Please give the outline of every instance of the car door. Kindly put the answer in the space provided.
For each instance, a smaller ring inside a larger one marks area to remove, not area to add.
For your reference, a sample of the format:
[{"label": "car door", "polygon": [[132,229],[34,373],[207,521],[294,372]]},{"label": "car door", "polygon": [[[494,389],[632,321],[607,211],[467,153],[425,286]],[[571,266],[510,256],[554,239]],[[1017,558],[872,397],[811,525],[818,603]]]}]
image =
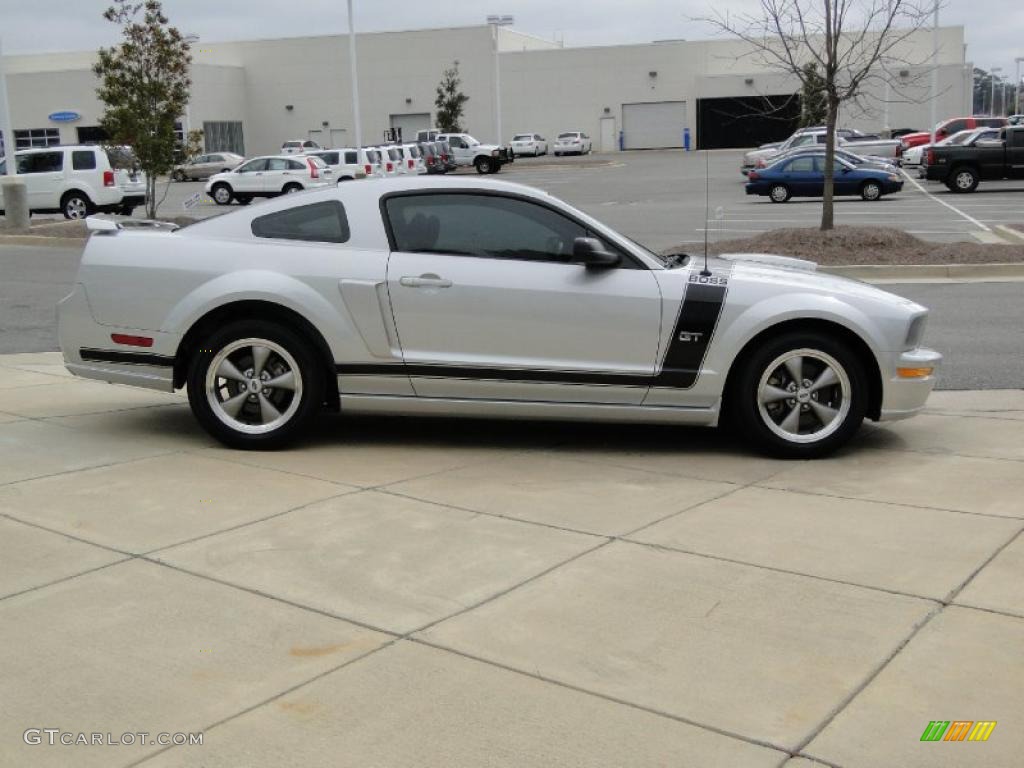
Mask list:
[{"label": "car door", "polygon": [[467,164],[472,160],[470,148],[466,140],[459,136],[451,136],[448,140],[455,161],[460,164]]},{"label": "car door", "polygon": [[811,155],[799,155],[786,162],[782,167],[783,180],[789,188],[794,196],[820,196],[822,192],[822,185],[820,173],[815,164],[815,158]]},{"label": "car door", "polygon": [[[853,167],[848,165],[836,157],[833,162],[834,195],[855,195],[862,180]],[[825,161],[824,156],[816,156],[818,171],[822,177],[822,195],[823,193]]]},{"label": "car door", "polygon": [[263,178],[267,165],[267,158],[257,158],[244,164],[237,169],[230,180],[235,191],[246,192],[256,192],[261,190],[263,183]]},{"label": "car door", "polygon": [[202,178],[207,178],[216,173],[222,172],[225,168],[231,165],[225,161],[223,156],[215,154],[204,156],[204,161],[202,167]]},{"label": "car door", "polygon": [[60,198],[64,190],[64,150],[57,149],[52,151],[33,152],[17,156],[18,174],[22,176],[26,189],[27,201],[31,210],[39,210],[56,209],[60,207]]},{"label": "car door", "polygon": [[651,272],[623,252],[619,267],[594,269],[572,261],[573,240],[590,234],[584,225],[548,204],[515,195],[473,191],[398,193],[386,197],[384,207],[392,248],[387,271],[388,291],[405,364],[418,397],[641,404],[656,366],[661,310],[660,290]]}]

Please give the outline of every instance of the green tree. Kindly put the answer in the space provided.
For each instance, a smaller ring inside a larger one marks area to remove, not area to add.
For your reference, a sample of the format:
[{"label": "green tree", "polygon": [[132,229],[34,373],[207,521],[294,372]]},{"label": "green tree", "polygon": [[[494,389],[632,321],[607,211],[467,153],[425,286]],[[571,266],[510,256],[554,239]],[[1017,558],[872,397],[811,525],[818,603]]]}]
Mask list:
[{"label": "green tree", "polygon": [[156,178],[170,171],[174,163],[176,150],[175,123],[184,112],[189,98],[191,57],[190,46],[178,29],[169,25],[159,0],[116,0],[105,12],[103,18],[122,27],[122,42],[117,46],[100,49],[93,70],[101,82],[96,94],[106,107],[100,122],[109,135],[111,144],[129,145],[147,179],[146,217],[155,218],[159,202],[156,197]]},{"label": "green tree", "polygon": [[460,91],[461,80],[459,76],[458,61],[455,61],[452,66],[444,71],[442,79],[437,88],[435,103],[437,111],[436,123],[440,131],[448,133],[457,133],[462,131],[461,124],[465,104],[470,98]]},{"label": "green tree", "polygon": [[825,91],[825,81],[820,74],[816,63],[809,62],[803,66],[804,74],[802,81],[800,127],[823,125],[827,119],[828,107]]}]

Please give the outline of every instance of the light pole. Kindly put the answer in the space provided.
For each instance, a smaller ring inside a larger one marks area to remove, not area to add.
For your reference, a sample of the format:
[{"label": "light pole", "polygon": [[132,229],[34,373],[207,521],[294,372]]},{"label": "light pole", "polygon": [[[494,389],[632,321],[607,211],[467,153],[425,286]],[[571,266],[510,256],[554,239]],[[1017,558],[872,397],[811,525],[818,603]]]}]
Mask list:
[{"label": "light pole", "polygon": [[995,105],[996,78],[996,73],[1002,71],[1002,67],[992,67],[989,72],[990,72],[991,95],[990,96],[990,113],[992,116],[996,116]]},{"label": "light pole", "polygon": [[[188,102],[187,100],[185,107],[185,119],[182,144],[185,155],[187,154],[190,147],[191,119],[190,115],[191,99],[192,95],[190,86]],[[198,34],[192,33],[185,35],[184,40],[189,43],[190,49],[195,43],[199,42],[200,38]]]},{"label": "light pole", "polygon": [[931,146],[935,146],[936,140],[937,114],[938,82],[938,60],[939,38],[939,2],[936,0],[933,9],[933,48],[932,52],[930,114],[931,129],[930,142]]},{"label": "light pole", "polygon": [[356,43],[353,19],[353,0],[348,0],[347,4],[348,14],[349,40],[349,51],[353,116],[356,149],[362,149],[361,123],[358,86]]},{"label": "light pole", "polygon": [[1021,63],[1024,62],[1024,57],[1016,57],[1015,60],[1016,68],[1015,91],[1015,114],[1021,114]]},{"label": "light pole", "polygon": [[499,34],[498,27],[503,26],[511,26],[514,22],[514,17],[510,15],[489,15],[486,20],[492,31],[494,58],[494,89],[496,144],[500,147],[502,143],[501,92],[499,48]]},{"label": "light pole", "polygon": [[0,131],[2,131],[4,144],[4,154],[7,160],[6,165],[6,175],[13,176],[17,174],[17,164],[15,160],[16,143],[13,134],[11,116],[7,94],[6,83],[2,52],[2,41],[0,41]]}]

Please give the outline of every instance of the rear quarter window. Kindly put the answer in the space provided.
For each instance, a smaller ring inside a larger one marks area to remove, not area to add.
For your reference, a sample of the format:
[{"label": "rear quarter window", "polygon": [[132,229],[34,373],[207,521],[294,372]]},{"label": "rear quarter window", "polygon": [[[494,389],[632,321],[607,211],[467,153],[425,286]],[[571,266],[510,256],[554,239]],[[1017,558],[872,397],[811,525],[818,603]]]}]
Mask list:
[{"label": "rear quarter window", "polygon": [[95,170],[97,166],[96,157],[95,153],[90,150],[77,150],[72,152],[72,169],[78,171],[91,170]]},{"label": "rear quarter window", "polygon": [[346,243],[350,237],[349,225],[344,207],[339,201],[325,201],[307,205],[299,206],[258,217],[252,221],[251,228],[253,235],[260,238],[330,243]]}]

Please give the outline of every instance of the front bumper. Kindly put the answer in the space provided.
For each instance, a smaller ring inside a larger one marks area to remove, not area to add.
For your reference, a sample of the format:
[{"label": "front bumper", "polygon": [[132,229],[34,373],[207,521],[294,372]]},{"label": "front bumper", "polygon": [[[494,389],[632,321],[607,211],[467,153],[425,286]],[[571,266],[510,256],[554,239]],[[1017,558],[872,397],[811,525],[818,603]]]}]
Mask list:
[{"label": "front bumper", "polygon": [[[933,350],[921,347],[896,355],[892,369],[887,374],[888,378],[883,382],[883,395],[879,421],[892,421],[908,418],[919,412],[925,405],[927,398],[934,388],[943,358],[941,354]],[[932,375],[920,378],[901,378],[896,371],[902,368],[933,368]]]}]

